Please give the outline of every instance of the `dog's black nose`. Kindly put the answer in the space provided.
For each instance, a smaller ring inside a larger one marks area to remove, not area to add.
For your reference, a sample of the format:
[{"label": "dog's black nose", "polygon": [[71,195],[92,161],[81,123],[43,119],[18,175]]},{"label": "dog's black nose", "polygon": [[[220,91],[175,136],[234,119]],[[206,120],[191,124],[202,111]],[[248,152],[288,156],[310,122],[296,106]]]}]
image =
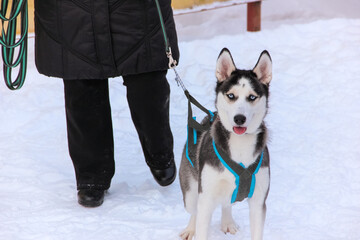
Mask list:
[{"label": "dog's black nose", "polygon": [[246,121],[246,117],[244,115],[238,114],[240,115],[236,115],[234,118],[234,122],[238,125],[241,125],[245,123]]}]

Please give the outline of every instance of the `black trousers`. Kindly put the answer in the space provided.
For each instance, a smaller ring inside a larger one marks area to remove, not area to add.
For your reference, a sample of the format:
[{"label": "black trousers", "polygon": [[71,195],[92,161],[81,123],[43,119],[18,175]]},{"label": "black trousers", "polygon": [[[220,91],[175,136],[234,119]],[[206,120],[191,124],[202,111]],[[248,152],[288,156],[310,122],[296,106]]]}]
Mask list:
[{"label": "black trousers", "polygon": [[[64,80],[65,100],[69,153],[74,165],[78,189],[108,189],[115,171],[114,156],[114,148],[112,122],[109,95],[108,80],[90,80]],[[166,71],[161,71],[135,75],[123,76],[124,84],[127,88],[127,97],[132,119],[137,131],[144,154],[146,162],[151,168],[162,169],[166,168],[174,161],[173,148],[173,138],[169,123],[169,102],[170,88],[166,78]]]}]

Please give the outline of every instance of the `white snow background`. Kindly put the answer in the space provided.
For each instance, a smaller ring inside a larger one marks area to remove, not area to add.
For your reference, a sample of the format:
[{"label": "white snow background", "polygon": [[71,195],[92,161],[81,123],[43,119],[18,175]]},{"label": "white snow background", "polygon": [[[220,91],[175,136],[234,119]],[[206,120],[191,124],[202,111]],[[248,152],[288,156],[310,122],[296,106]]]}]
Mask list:
[{"label": "white snow background", "polygon": [[[215,62],[222,47],[230,48],[238,68],[251,69],[255,64],[262,50],[266,49],[270,52],[273,62],[273,79],[271,83],[270,109],[266,121],[270,132],[271,186],[267,204],[268,209],[264,235],[265,240],[360,240],[360,13],[360,3],[356,0],[288,0],[267,0],[262,5],[263,16],[262,31],[255,33],[245,32],[246,6],[231,7],[200,13],[177,16],[176,21],[180,43],[181,61],[177,69],[189,91],[203,104],[214,111]],[[144,161],[140,145],[130,117],[125,95],[126,91],[121,78],[111,79],[110,86],[115,144],[116,174],[102,207],[91,209],[83,208],[77,202],[74,170],[68,154],[62,80],[38,75],[34,62],[34,37],[29,40],[29,63],[26,83],[20,91],[9,91],[3,83],[0,87],[0,240],[34,239],[38,240],[133,239],[146,240],[157,239],[179,239],[178,235],[188,222],[189,216],[184,208],[178,178],[171,186],[164,188],[157,185]],[[187,102],[182,90],[175,84],[173,71],[169,71],[168,77],[171,87],[171,122],[175,143],[175,155],[178,168],[186,135]],[[236,235],[225,235],[220,230],[220,209],[216,210],[212,220],[209,240],[231,239],[250,239],[247,201],[236,204],[233,210],[235,220],[241,229]]]}]

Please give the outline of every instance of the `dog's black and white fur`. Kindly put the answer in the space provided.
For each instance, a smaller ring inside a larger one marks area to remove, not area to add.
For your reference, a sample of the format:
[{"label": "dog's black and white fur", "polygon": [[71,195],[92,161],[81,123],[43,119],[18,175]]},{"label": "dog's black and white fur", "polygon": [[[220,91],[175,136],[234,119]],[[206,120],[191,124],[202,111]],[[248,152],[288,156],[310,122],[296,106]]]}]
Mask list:
[{"label": "dog's black and white fur", "polygon": [[212,146],[213,139],[218,147],[228,154],[231,159],[248,167],[264,152],[263,160],[259,171],[256,175],[256,182],[253,196],[248,199],[250,214],[251,240],[261,240],[263,236],[263,230],[266,212],[266,206],[265,202],[269,191],[270,179],[269,154],[267,147],[267,130],[263,119],[267,113],[269,90],[269,84],[272,78],[272,63],[270,55],[266,50],[262,52],[253,70],[240,70],[236,68],[229,50],[224,48],[219,55],[216,66],[216,76],[217,80],[215,105],[217,110],[215,118],[209,130],[199,134],[199,141],[193,161],[194,167],[189,163],[184,149],[180,169],[180,181],[185,207],[191,216],[188,226],[180,235],[182,239],[190,240],[195,236],[197,240],[207,240],[212,213],[216,207],[221,204],[222,208],[221,231],[236,234],[237,226],[233,219],[231,211],[231,197],[235,188],[235,177],[220,161],[216,155]]}]

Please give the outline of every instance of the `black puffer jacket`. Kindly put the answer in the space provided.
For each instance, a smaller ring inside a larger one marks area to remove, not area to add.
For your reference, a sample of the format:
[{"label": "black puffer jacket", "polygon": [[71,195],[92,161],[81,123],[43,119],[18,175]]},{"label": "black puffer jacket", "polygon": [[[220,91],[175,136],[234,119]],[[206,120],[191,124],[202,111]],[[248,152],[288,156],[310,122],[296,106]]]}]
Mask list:
[{"label": "black puffer jacket", "polygon": [[[165,47],[155,0],[35,0],[35,31],[36,35],[35,46],[35,53],[36,65],[39,72],[45,75],[67,79],[97,79],[162,70],[168,69],[168,60],[165,53]],[[171,0],[159,0],[174,58],[178,61],[179,55],[175,25],[171,5]]]}]

